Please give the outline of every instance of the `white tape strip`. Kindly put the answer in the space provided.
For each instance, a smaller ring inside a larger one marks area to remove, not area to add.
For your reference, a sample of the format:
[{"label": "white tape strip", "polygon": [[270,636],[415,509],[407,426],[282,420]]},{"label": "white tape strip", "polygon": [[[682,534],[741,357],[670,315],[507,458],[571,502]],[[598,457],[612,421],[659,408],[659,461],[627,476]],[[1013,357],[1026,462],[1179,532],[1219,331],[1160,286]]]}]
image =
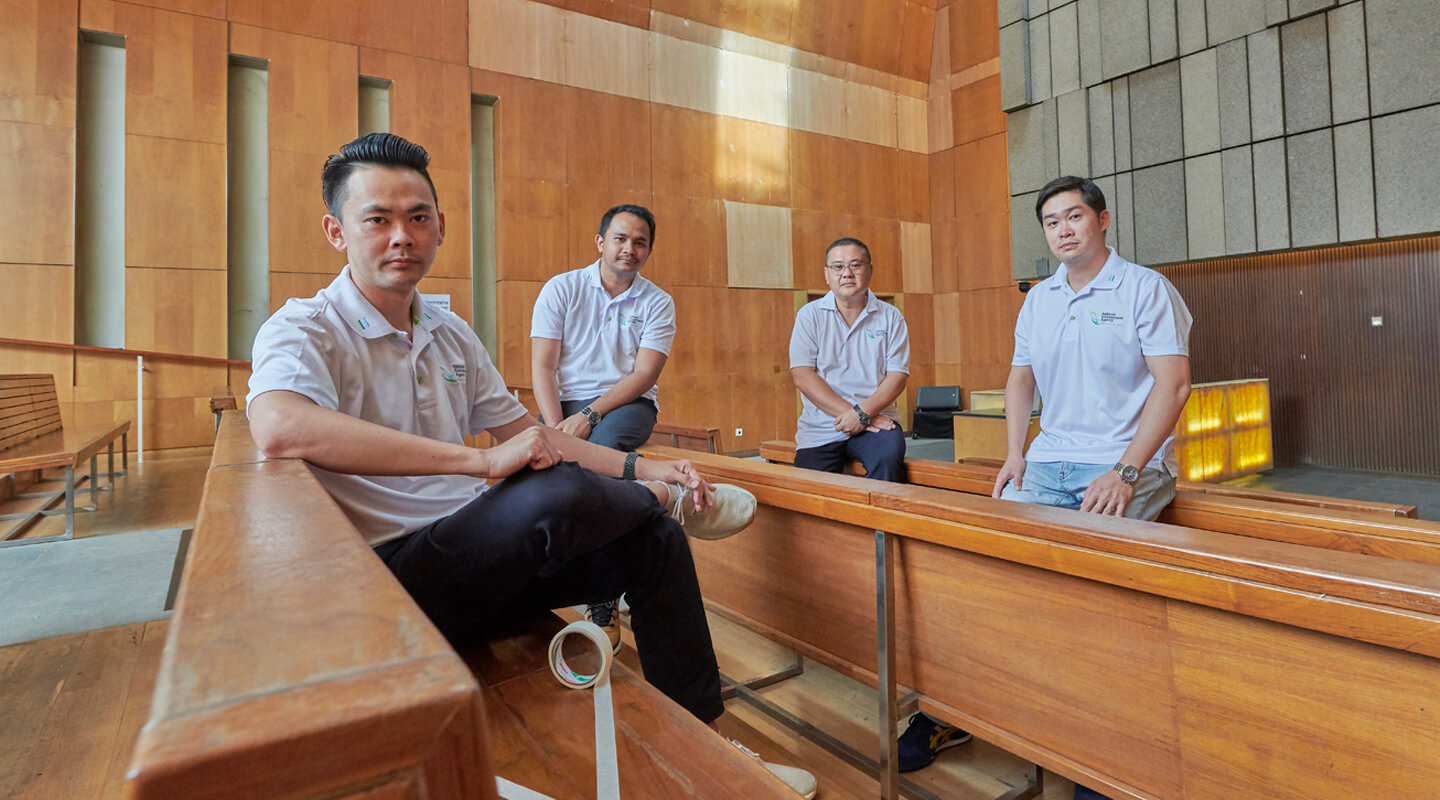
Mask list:
[{"label": "white tape strip", "polygon": [[[553,675],[566,687],[578,689],[594,687],[597,800],[619,800],[618,762],[615,739],[613,704],[609,675],[612,663],[613,653],[609,638],[601,628],[588,621],[575,621],[566,626],[552,638],[549,650],[549,664]],[[594,675],[579,674],[567,664],[562,653],[562,644],[566,638],[577,635],[588,639],[598,652],[601,667]]]},{"label": "white tape strip", "polygon": [[497,776],[496,780],[498,796],[504,800],[552,800],[552,798]]}]

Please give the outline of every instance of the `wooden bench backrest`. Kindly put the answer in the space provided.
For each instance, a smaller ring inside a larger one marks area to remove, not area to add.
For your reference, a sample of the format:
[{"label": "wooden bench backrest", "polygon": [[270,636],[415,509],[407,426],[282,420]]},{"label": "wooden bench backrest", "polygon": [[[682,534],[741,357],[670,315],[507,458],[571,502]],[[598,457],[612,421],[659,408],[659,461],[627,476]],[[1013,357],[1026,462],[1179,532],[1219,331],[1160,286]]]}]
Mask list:
[{"label": "wooden bench backrest", "polygon": [[716,609],[872,686],[877,675],[875,575],[876,529],[896,536],[895,648],[900,683],[920,693],[919,707],[1033,761],[1120,798],[1406,797],[1440,784],[1440,580],[1429,566],[1155,523],[1091,516],[917,486],[892,484],[741,460],[650,447],[653,457],[689,458],[711,479],[736,483],[754,492],[761,504],[752,528],[722,541],[691,541],[703,592]]},{"label": "wooden bench backrest", "polygon": [[[1255,497],[1245,496],[1237,486],[1232,494],[1200,490],[1193,484],[1181,484],[1175,499],[1161,514],[1157,521],[1193,528],[1306,545],[1344,552],[1374,555],[1440,565],[1440,524],[1398,514],[1394,505],[1364,503],[1365,509],[1333,508],[1321,498],[1304,495],[1290,495],[1312,501],[1301,503],[1270,499],[1270,493]],[[959,463],[907,458],[908,477],[911,484],[986,496],[991,493],[997,469],[993,462],[968,459]],[[793,442],[765,442],[761,448],[761,456],[775,463],[793,463],[794,454]],[[1343,505],[1347,501],[1336,500],[1334,505]]]},{"label": "wooden bench backrest", "polygon": [[0,452],[62,429],[62,422],[53,374],[18,374],[14,375],[0,375]]},{"label": "wooden bench backrest", "polygon": [[209,472],[167,640],[150,714],[131,763],[127,791],[130,798],[372,797],[493,798],[495,788],[483,741],[484,724],[478,684],[468,668],[385,568],[304,463],[297,460],[256,461],[241,414],[226,411],[214,465]]}]

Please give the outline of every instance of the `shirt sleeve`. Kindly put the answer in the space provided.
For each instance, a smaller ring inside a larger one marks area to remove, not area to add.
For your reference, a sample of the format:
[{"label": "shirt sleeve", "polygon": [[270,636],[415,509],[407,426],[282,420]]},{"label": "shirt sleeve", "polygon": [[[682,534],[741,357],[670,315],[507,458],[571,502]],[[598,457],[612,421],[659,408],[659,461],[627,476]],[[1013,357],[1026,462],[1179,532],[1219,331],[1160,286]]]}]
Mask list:
[{"label": "shirt sleeve", "polygon": [[495,427],[506,425],[526,415],[528,411],[508,390],[502,377],[491,361],[487,352],[476,337],[471,344],[471,357],[473,366],[469,379],[471,390],[471,402],[468,433],[475,435]]},{"label": "shirt sleeve", "polygon": [[538,296],[533,309],[531,337],[551,339],[563,341],[564,335],[565,314],[568,304],[561,285],[563,276],[555,276],[545,283]]},{"label": "shirt sleeve", "polygon": [[897,309],[893,315],[892,334],[889,339],[889,345],[886,356],[886,371],[909,374],[909,368],[910,346],[908,336],[908,327],[903,316]]},{"label": "shirt sleeve", "polygon": [[1143,356],[1155,356],[1188,355],[1188,338],[1192,320],[1189,310],[1176,289],[1163,275],[1156,273],[1152,286],[1139,294],[1135,315]]},{"label": "shirt sleeve", "polygon": [[815,368],[818,364],[818,345],[815,334],[814,325],[815,314],[808,307],[802,307],[797,314],[789,346],[790,368],[803,367]]},{"label": "shirt sleeve", "polygon": [[252,350],[252,370],[246,402],[247,408],[255,398],[266,392],[280,390],[293,392],[305,396],[321,407],[333,410],[338,410],[338,394],[335,377],[320,343],[326,340],[322,327],[313,316],[288,312],[293,310],[286,307],[266,321],[257,334]]},{"label": "shirt sleeve", "polygon": [[1038,284],[1027,293],[1021,309],[1017,317],[1014,334],[1015,343],[1011,366],[1030,366],[1032,363],[1028,343],[1033,315],[1032,302],[1032,297],[1038,288]]},{"label": "shirt sleeve", "polygon": [[638,346],[657,351],[668,356],[673,345],[677,327],[675,309],[673,298],[663,292],[658,292],[661,298],[647,316]]}]

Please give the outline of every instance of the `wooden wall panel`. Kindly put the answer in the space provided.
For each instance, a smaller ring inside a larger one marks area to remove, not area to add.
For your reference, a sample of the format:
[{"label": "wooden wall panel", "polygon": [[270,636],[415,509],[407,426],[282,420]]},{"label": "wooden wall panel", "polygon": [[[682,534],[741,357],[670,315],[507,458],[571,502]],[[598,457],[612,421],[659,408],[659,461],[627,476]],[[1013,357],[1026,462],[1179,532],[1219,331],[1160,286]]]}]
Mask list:
[{"label": "wooden wall panel", "polygon": [[935,379],[935,344],[934,305],[930,293],[914,294],[906,293],[902,298],[904,315],[909,333],[911,347],[910,376],[906,390],[907,406],[913,410],[919,387],[939,385]]},{"label": "wooden wall panel", "polygon": [[6,21],[0,28],[0,121],[74,128],[77,94],[77,3],[48,0],[0,0],[0,17]]},{"label": "wooden wall panel", "polygon": [[527,0],[471,0],[469,22],[469,64],[473,67],[559,83],[565,82],[565,51],[561,44],[565,35],[565,16],[559,9]]},{"label": "wooden wall panel", "polygon": [[954,148],[956,220],[955,258],[953,262],[957,288],[964,289],[1011,286],[1008,177],[1006,136],[1002,133]]},{"label": "wooden wall panel", "polygon": [[[223,270],[227,263],[226,238],[226,145],[171,138],[130,135],[126,137],[125,258],[127,266]],[[321,238],[317,229],[313,236]]]},{"label": "wooden wall panel", "polygon": [[0,197],[6,198],[0,206],[0,263],[74,264],[74,131],[70,128],[44,126],[13,122],[0,122]]},{"label": "wooden wall panel", "polygon": [[470,230],[470,74],[467,67],[361,47],[359,53],[361,74],[393,80],[390,95],[391,132],[424,146],[432,159],[429,171],[439,199],[439,207],[446,218],[446,243],[439,249],[432,275],[468,279],[471,273]]},{"label": "wooden wall panel", "polygon": [[543,285],[543,281],[502,280],[497,283],[496,290],[498,319],[497,324],[499,343],[497,357],[497,367],[508,384],[531,386],[530,359],[530,330],[534,303]]},{"label": "wooden wall panel", "polygon": [[647,0],[535,0],[543,3],[605,20],[641,28],[647,28],[649,21],[649,5]]},{"label": "wooden wall panel", "polygon": [[958,364],[964,360],[964,350],[961,346],[961,329],[960,320],[961,312],[958,293],[932,294],[933,355],[936,363]]},{"label": "wooden wall panel", "polygon": [[[962,384],[967,393],[972,390],[1003,389],[1008,376],[1013,349],[1014,324],[1024,296],[1012,285],[998,288],[970,290],[959,293],[959,343],[964,374]],[[942,360],[937,351],[937,362]]]},{"label": "wooden wall panel", "polygon": [[668,106],[651,106],[653,190],[658,193],[723,199],[743,202],[784,206],[791,204],[791,156],[787,128],[728,117],[720,117]]},{"label": "wooden wall panel", "polygon": [[126,134],[182,139],[194,142],[226,143],[226,132],[228,55],[226,25],[223,20],[115,3],[111,31],[125,36]]},{"label": "wooden wall panel", "polygon": [[655,248],[646,267],[647,276],[661,286],[703,286],[722,287],[726,285],[728,268],[726,215],[724,200],[655,194],[650,208],[658,220]]},{"label": "wooden wall panel", "polygon": [[[227,368],[222,364],[206,364],[147,359],[145,363],[145,449],[158,449],[210,445],[213,441],[213,418],[207,406],[211,388],[227,383]],[[74,425],[137,419],[135,357],[85,352],[76,354],[74,397]],[[136,431],[132,424],[131,447],[135,446]]]},{"label": "wooden wall panel", "polygon": [[227,0],[124,0],[134,5],[145,6],[192,15],[202,16],[222,20],[226,19],[226,12]]},{"label": "wooden wall panel", "polygon": [[998,4],[993,0],[953,0],[949,6],[949,64],[951,73],[957,73],[975,65],[999,56],[999,45]]},{"label": "wooden wall panel", "polygon": [[922,82],[930,81],[931,53],[931,44],[935,35],[936,13],[933,3],[929,4],[907,0],[904,7],[900,35],[900,50],[897,73],[903,77]]},{"label": "wooden wall panel", "polygon": [[[5,288],[0,294],[0,338],[22,339],[45,342],[74,343],[74,268],[69,266],[22,264],[0,264],[0,284]],[[17,372],[7,365],[2,371],[9,373]]]},{"label": "wooden wall panel", "polygon": [[930,294],[933,290],[932,259],[932,244],[929,224],[901,222],[901,255],[903,278],[902,282],[903,290],[908,294]]},{"label": "wooden wall panel", "polygon": [[784,44],[790,43],[792,18],[799,0],[768,0],[762,3],[751,0],[650,0],[650,6],[655,11],[691,19],[719,28]]},{"label": "wooden wall panel", "polygon": [[125,334],[126,348],[158,352],[225,358],[227,353],[226,274],[222,271],[128,267],[126,271]]},{"label": "wooden wall panel", "polygon": [[791,212],[788,208],[730,202],[726,202],[727,260],[727,284],[732,287],[757,288],[790,288],[792,275],[791,252]]},{"label": "wooden wall panel", "polygon": [[568,146],[573,117],[570,88],[547,82],[514,77],[482,70],[472,70],[472,92],[500,98],[495,106],[495,147],[497,176],[507,178],[519,178],[564,183],[568,175]]},{"label": "wooden wall panel", "polygon": [[929,156],[919,153],[900,150],[893,153],[895,170],[892,179],[894,188],[895,216],[902,221],[926,223],[931,221],[929,180],[930,182]]},{"label": "wooden wall panel", "polygon": [[792,22],[792,44],[800,49],[894,74],[899,70],[901,36],[895,34],[896,28],[903,23],[905,0],[806,0],[797,6],[797,12]]},{"label": "wooden wall panel", "polygon": [[1006,131],[1006,116],[1000,105],[1000,78],[997,74],[955,89],[952,96],[953,142],[958,145]]},{"label": "wooden wall panel", "polygon": [[575,134],[566,153],[568,183],[602,187],[614,190],[632,190],[649,191],[651,186],[651,103],[580,89],[571,89],[562,102],[571,108]]},{"label": "wooden wall panel", "polygon": [[646,98],[650,97],[649,40],[646,30],[581,13],[567,15],[565,22],[566,34],[562,43],[565,56],[566,84],[632,98]]},{"label": "wooden wall panel", "polygon": [[287,0],[228,0],[228,17],[234,23],[347,44],[364,46],[437,59],[452,63],[466,63],[466,36],[469,8],[468,0],[412,0],[401,12],[389,0],[311,0],[297,4]]},{"label": "wooden wall panel", "polygon": [[896,95],[881,88],[853,82],[845,82],[844,87],[846,127],[844,132],[847,138],[890,148],[897,147],[898,125],[898,112],[896,106]]},{"label": "wooden wall panel", "polygon": [[[338,272],[337,255],[320,232],[320,221],[325,213],[318,177],[325,158],[358,135],[358,50],[353,46],[239,24],[230,25],[230,46],[233,53],[268,59],[270,164],[269,173],[269,250],[271,271],[313,271],[329,273]],[[296,9],[297,18],[303,20],[311,11]],[[247,14],[261,2],[247,3]]]},{"label": "wooden wall panel", "polygon": [[844,136],[846,120],[845,107],[845,83],[843,79],[808,70],[794,69],[790,72],[790,88],[788,124],[791,128],[834,136]]},{"label": "wooden wall panel", "polygon": [[566,186],[562,184],[522,179],[502,179],[497,187],[497,226],[498,246],[497,279],[501,281],[519,280],[542,281],[561,271],[569,261],[567,198]]}]

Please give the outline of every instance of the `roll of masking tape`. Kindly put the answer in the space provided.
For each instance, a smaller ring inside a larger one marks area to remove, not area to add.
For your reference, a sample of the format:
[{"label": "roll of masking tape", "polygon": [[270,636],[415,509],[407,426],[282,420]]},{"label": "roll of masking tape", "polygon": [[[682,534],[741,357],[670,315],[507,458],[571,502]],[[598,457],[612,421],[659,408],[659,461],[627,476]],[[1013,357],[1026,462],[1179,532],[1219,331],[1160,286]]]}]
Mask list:
[{"label": "roll of masking tape", "polygon": [[[613,651],[607,634],[598,626],[588,621],[575,621],[567,625],[554,636],[550,644],[548,661],[552,673],[560,683],[568,688],[577,689],[589,688],[597,685],[603,680],[607,680],[613,657]],[[566,661],[562,652],[562,645],[568,639],[576,636],[589,640],[596,650],[600,663],[599,670],[593,674],[583,674],[572,668]]]},{"label": "roll of masking tape", "polygon": [[[614,654],[608,636],[601,628],[588,621],[576,621],[567,625],[553,637],[550,644],[548,661],[552,673],[560,683],[568,688],[579,689],[593,688],[597,793],[598,800],[619,800],[618,761],[615,738],[614,714],[609,675]],[[565,660],[562,645],[568,638],[576,636],[586,639],[595,647],[600,666],[594,674],[577,673]]]}]

